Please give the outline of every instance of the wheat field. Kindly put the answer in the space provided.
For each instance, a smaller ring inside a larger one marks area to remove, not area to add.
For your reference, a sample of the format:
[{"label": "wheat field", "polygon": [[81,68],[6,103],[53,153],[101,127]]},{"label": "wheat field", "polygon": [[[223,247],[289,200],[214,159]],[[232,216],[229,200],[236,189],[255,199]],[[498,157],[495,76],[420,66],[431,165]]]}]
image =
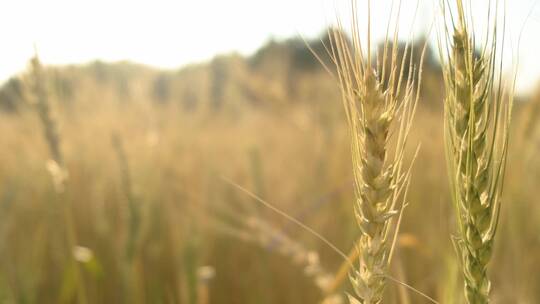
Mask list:
[{"label": "wheat field", "polygon": [[[0,303],[167,303],[200,304],[348,303],[346,294],[355,295],[355,286],[350,285],[348,265],[336,251],[318,237],[267,206],[260,199],[314,230],[344,254],[354,255],[360,232],[354,209],[356,181],[351,162],[351,134],[338,83],[319,62],[331,66],[332,58],[325,53],[325,43],[334,38],[325,34],[307,43],[300,38],[270,41],[252,55],[226,54],[176,70],[164,70],[128,62],[96,62],[74,65],[44,65],[32,59],[26,70],[5,82],[0,89]],[[402,160],[406,167],[414,161],[408,181],[407,199],[393,251],[392,263],[384,270],[389,276],[380,292],[384,303],[433,303],[417,292],[421,292],[440,303],[466,303],[461,266],[453,239],[459,234],[445,154],[444,106],[447,68],[440,63],[437,45],[426,44],[418,103]],[[515,96],[508,146],[496,240],[487,273],[491,282],[490,303],[538,303],[540,299],[540,199],[536,191],[540,181],[540,161],[536,154],[540,147],[540,93]],[[423,36],[407,46],[404,42],[390,42],[400,58],[419,62],[425,43]],[[317,60],[311,52],[322,54]]]}]

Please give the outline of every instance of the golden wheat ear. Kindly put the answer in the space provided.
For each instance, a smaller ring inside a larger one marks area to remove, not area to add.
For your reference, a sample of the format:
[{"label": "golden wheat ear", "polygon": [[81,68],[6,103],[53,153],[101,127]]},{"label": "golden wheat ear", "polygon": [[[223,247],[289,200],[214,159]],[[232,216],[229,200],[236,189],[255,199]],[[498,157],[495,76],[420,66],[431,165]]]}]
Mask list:
[{"label": "golden wheat ear", "polygon": [[58,129],[58,125],[56,120],[52,113],[49,97],[46,86],[45,73],[40,61],[37,55],[31,59],[31,78],[29,83],[36,111],[42,124],[43,132],[50,154],[50,158],[47,162],[46,166],[52,178],[56,191],[60,193],[64,191],[66,182],[68,178],[68,173],[64,162],[64,158],[61,149],[61,141]]},{"label": "golden wheat ear", "polygon": [[487,272],[487,267],[492,255],[495,234],[498,222],[504,172],[508,146],[508,126],[510,121],[513,87],[507,92],[502,79],[501,43],[497,39],[504,39],[504,34],[498,32],[498,2],[495,8],[495,13],[486,17],[490,26],[488,34],[479,52],[470,13],[461,0],[457,0],[457,12],[448,16],[450,9],[447,2],[442,4],[443,18],[452,22],[452,27],[444,26],[445,45],[439,40],[441,59],[444,64],[444,76],[446,92],[445,103],[445,140],[447,161],[454,204],[457,214],[458,234],[456,238],[465,284],[465,297],[468,303],[473,304],[488,303],[491,285]]},{"label": "golden wheat ear", "polygon": [[[367,48],[363,46],[358,22],[356,1],[352,0],[352,12],[351,41],[347,36],[339,18],[337,28],[332,31],[331,55],[336,66],[343,103],[349,127],[356,199],[353,205],[360,232],[360,237],[357,250],[360,254],[359,261],[359,268],[351,273],[350,278],[355,291],[355,297],[350,297],[351,303],[381,303],[385,287],[395,240],[399,226],[399,219],[405,206],[406,192],[410,176],[410,166],[404,167],[404,155],[408,136],[414,115],[418,98],[424,47],[420,62],[413,62],[412,58],[407,62],[407,51],[415,49],[407,43],[403,57],[398,58],[398,22],[401,5],[398,0],[395,19],[391,10],[383,50],[382,60],[372,63],[370,0],[368,3]],[[393,27],[393,39],[389,37]],[[405,75],[405,65],[409,72]]]}]

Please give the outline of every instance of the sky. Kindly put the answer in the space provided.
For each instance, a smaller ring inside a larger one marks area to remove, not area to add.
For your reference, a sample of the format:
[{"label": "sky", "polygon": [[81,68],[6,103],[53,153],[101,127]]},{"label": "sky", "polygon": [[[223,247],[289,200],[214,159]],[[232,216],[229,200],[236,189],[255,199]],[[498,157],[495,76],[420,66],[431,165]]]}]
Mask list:
[{"label": "sky", "polygon": [[[282,39],[299,34],[307,38],[314,38],[348,8],[348,0],[153,0],[47,0],[0,0],[0,82],[24,70],[36,47],[41,59],[45,64],[69,64],[84,63],[94,60],[112,61],[127,60],[163,68],[174,69],[190,63],[208,60],[217,54],[235,52],[250,55],[271,38]],[[527,19],[519,50],[520,69],[518,87],[525,90],[540,82],[540,61],[537,55],[540,51],[540,40],[537,33],[540,28],[540,5],[533,6],[538,0],[508,0],[508,26],[515,55],[517,42],[523,23]],[[428,29],[433,20],[435,0],[419,0],[417,19],[413,18],[418,0],[402,0],[402,13],[399,23],[404,38],[410,35],[409,28],[414,28],[415,34]],[[391,2],[386,0],[374,0],[372,4],[373,28],[373,38],[378,39],[383,37]],[[473,0],[473,16],[484,16],[487,0]],[[367,0],[358,0],[361,19],[365,14]]]}]

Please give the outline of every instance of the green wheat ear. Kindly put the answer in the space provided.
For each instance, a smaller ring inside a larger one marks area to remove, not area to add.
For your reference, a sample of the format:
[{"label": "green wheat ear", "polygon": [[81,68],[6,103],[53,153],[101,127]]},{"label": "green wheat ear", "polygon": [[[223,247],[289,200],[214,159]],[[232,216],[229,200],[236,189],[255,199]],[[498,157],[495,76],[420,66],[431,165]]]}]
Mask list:
[{"label": "green wheat ear", "polygon": [[[480,52],[476,52],[475,37],[461,0],[457,0],[457,20],[452,20],[453,24],[452,32],[446,27],[444,31],[449,43],[446,50],[447,58],[441,58],[444,63],[444,75],[446,92],[445,105],[445,134],[446,152],[452,193],[457,214],[458,228],[457,243],[465,285],[465,296],[469,304],[488,303],[491,286],[487,273],[487,267],[493,252],[493,246],[499,215],[502,184],[507,154],[508,136],[512,96],[504,92],[500,71],[500,61],[497,46],[497,12],[494,16],[488,16],[491,25],[490,34]],[[443,7],[443,17],[446,18],[446,3]]]}]

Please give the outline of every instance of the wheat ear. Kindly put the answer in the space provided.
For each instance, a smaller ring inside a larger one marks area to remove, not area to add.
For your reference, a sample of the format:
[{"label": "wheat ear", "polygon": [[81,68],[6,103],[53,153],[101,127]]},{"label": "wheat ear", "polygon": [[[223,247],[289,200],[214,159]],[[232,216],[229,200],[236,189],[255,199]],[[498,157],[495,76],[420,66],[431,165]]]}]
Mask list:
[{"label": "wheat ear", "polygon": [[37,54],[31,61],[32,73],[32,79],[31,83],[34,96],[36,109],[42,124],[45,138],[50,152],[51,158],[47,163],[47,168],[51,175],[56,190],[59,194],[64,191],[66,182],[68,177],[68,173],[64,161],[60,146],[60,136],[59,136],[57,123],[52,114],[49,98],[45,85],[43,68],[37,56]]},{"label": "wheat ear", "polygon": [[449,45],[445,51],[449,58],[445,63],[444,75],[446,88],[445,111],[445,134],[446,152],[453,197],[457,215],[459,230],[456,240],[465,281],[465,297],[469,304],[489,303],[490,282],[487,273],[487,266],[492,254],[500,207],[500,201],[508,141],[508,129],[511,107],[511,94],[505,93],[501,83],[500,66],[497,37],[497,8],[494,16],[488,16],[491,28],[482,50],[476,54],[475,36],[461,0],[457,0],[457,20],[453,20],[453,33],[445,29]]},{"label": "wheat ear", "polygon": [[[348,41],[339,20],[337,29],[331,30],[332,43],[330,51],[336,67],[351,138],[352,158],[355,186],[356,201],[354,208],[361,235],[358,244],[360,255],[360,267],[350,277],[357,297],[349,297],[352,303],[372,304],[381,302],[384,290],[395,238],[398,228],[394,220],[405,205],[404,190],[408,184],[409,171],[403,169],[403,156],[407,139],[418,98],[418,85],[420,81],[420,71],[412,62],[413,54],[407,54],[408,50],[413,48],[407,44],[404,56],[398,61],[397,24],[393,40],[386,38],[384,45],[382,62],[371,63],[371,46],[370,19],[368,14],[367,58],[366,58],[359,33],[356,2],[352,0],[352,42]],[[395,141],[391,141],[391,134],[395,130],[397,137]],[[406,65],[410,66],[408,76],[403,72]],[[370,4],[368,0],[368,12]]]},{"label": "wheat ear", "polygon": [[71,266],[74,269],[77,293],[77,302],[81,304],[88,303],[86,287],[85,287],[82,274],[77,256],[77,250],[86,250],[88,249],[77,245],[77,235],[73,219],[72,209],[67,200],[65,190],[68,179],[68,171],[66,167],[60,145],[60,137],[56,120],[52,114],[49,96],[47,91],[45,73],[36,52],[35,56],[31,61],[31,79],[30,83],[38,114],[41,121],[47,143],[52,159],[47,162],[47,168],[51,175],[59,199],[63,202],[62,207],[63,220],[66,227],[66,240],[70,253],[70,258]]}]

